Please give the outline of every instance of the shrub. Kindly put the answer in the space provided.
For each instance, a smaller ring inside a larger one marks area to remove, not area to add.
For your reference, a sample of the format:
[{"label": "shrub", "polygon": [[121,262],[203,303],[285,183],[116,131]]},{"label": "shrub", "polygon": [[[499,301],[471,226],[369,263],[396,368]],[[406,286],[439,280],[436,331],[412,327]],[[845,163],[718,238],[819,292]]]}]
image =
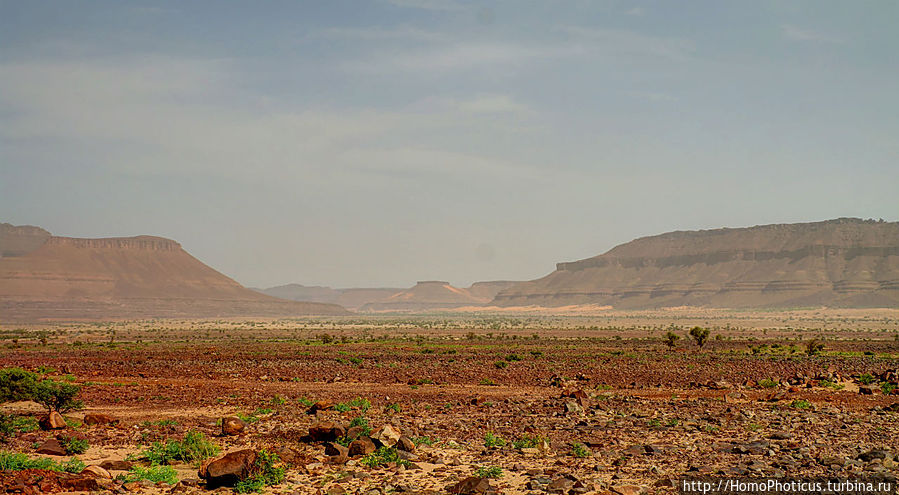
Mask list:
[{"label": "shrub", "polygon": [[774,388],[778,386],[778,382],[774,380],[770,379],[763,379],[758,382],[758,385],[764,388]]},{"label": "shrub", "polygon": [[521,437],[512,443],[512,444],[515,449],[530,448],[534,448],[541,444],[545,439],[540,436],[536,436],[524,435]]},{"label": "shrub", "polygon": [[0,434],[7,435],[11,435],[15,433],[23,433],[35,431],[39,428],[39,425],[37,419],[31,416],[16,416],[16,415],[0,413]]},{"label": "shrub", "polygon": [[506,361],[512,362],[521,361],[522,359],[521,355],[515,354],[511,354],[506,357]]},{"label": "shrub", "polygon": [[82,408],[84,404],[74,398],[80,393],[80,387],[70,383],[58,382],[48,379],[38,382],[34,390],[33,399],[47,408],[49,412],[56,411],[60,413]]},{"label": "shrub", "polygon": [[23,453],[13,453],[5,451],[0,451],[0,471],[9,470],[17,471],[28,469],[41,469],[62,472],[79,473],[87,466],[75,456],[62,463],[58,463],[52,459],[44,458],[32,458]]},{"label": "shrub", "polygon": [[710,334],[709,330],[701,327],[695,326],[689,332],[690,338],[691,336],[699,348],[702,348],[706,342]]},{"label": "shrub", "polygon": [[315,402],[311,400],[304,397],[300,397],[302,398],[297,399],[298,404],[305,407],[310,407],[315,404]]},{"label": "shrub", "polygon": [[880,386],[881,390],[884,395],[890,395],[896,388],[896,384],[894,384],[890,382],[882,382]]},{"label": "shrub", "polygon": [[12,402],[33,399],[38,380],[38,374],[16,367],[0,369],[0,403],[5,402]]},{"label": "shrub", "polygon": [[507,367],[509,363],[503,360],[499,360],[501,361],[496,361],[494,364],[495,367],[499,369],[503,369]]},{"label": "shrub", "polygon": [[670,331],[668,331],[665,336],[665,340],[664,341],[666,345],[670,348],[674,348],[677,342],[680,338],[680,336]]},{"label": "shrub", "polygon": [[397,403],[394,403],[387,405],[384,410],[386,414],[387,412],[400,413],[401,411],[401,406]]},{"label": "shrub", "polygon": [[181,461],[197,465],[204,460],[219,454],[219,447],[206,439],[203,433],[193,430],[187,433],[182,441],[170,440],[164,444],[155,441],[149,448],[141,453],[154,465],[163,465],[170,464],[174,461]]},{"label": "shrub", "polygon": [[400,458],[396,449],[392,447],[386,447],[382,446],[374,452],[367,455],[360,459],[360,463],[365,466],[375,468],[373,467],[385,466],[390,463],[394,463],[408,468],[412,465],[409,461]]},{"label": "shrub", "polygon": [[573,443],[571,453],[574,457],[581,458],[586,458],[592,456],[592,451],[582,443]]},{"label": "shrub", "polygon": [[861,375],[860,375],[858,379],[859,382],[865,385],[868,385],[874,382],[875,378],[869,373],[865,373]]},{"label": "shrub", "polygon": [[136,466],[132,467],[125,479],[126,482],[133,482],[142,480],[146,480],[155,483],[163,482],[169,484],[174,484],[178,482],[177,472],[172,467],[168,466],[153,465],[148,467]]},{"label": "shrub", "polygon": [[484,467],[482,466],[475,471],[474,476],[481,478],[491,478],[495,479],[500,478],[504,475],[501,468],[497,466]]},{"label": "shrub", "polygon": [[506,440],[501,437],[495,436],[493,432],[487,432],[484,438],[484,446],[487,448],[501,447],[506,444]]},{"label": "shrub", "polygon": [[429,446],[433,445],[434,441],[433,439],[427,436],[422,436],[418,437],[415,437],[411,438],[412,442],[417,446],[419,446],[423,444]]},{"label": "shrub", "polygon": [[65,437],[61,439],[61,443],[66,453],[70,455],[75,454],[82,454],[87,451],[89,445],[87,439],[81,439],[73,437]]},{"label": "shrub", "polygon": [[810,356],[816,355],[824,349],[824,343],[817,339],[812,339],[806,343],[806,354]]},{"label": "shrub", "polygon": [[237,483],[234,487],[235,493],[244,493],[257,492],[261,491],[263,487],[276,485],[280,483],[285,479],[286,471],[285,466],[280,463],[279,457],[275,454],[262,449],[258,454],[254,465],[248,478]]},{"label": "shrub", "polygon": [[811,408],[811,403],[808,401],[804,399],[799,399],[791,402],[790,406],[796,409],[803,409],[803,410]]}]

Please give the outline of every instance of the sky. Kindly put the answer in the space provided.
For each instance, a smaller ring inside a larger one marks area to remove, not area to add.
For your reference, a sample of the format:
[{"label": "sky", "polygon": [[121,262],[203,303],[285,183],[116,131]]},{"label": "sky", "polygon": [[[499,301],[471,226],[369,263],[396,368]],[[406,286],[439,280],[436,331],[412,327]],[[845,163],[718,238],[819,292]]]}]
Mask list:
[{"label": "sky", "polygon": [[460,0],[194,1],[0,1],[0,222],[42,226],[56,235],[83,237],[157,235],[175,239],[202,261],[248,286],[265,287],[289,283],[338,287],[409,287],[419,280],[445,280],[462,287],[479,280],[530,280],[549,274],[557,262],[588,258],[637,237],[672,231],[825,220],[840,217],[899,219],[899,3],[893,1],[659,2],[521,0],[468,2]]}]

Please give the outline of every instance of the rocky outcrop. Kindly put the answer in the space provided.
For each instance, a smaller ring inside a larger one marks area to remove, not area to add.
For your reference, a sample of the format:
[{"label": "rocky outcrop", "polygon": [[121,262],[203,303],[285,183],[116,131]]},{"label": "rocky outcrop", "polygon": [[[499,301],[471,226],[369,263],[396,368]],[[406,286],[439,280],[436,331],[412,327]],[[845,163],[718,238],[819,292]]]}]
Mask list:
[{"label": "rocky outcrop", "polygon": [[191,256],[175,241],[159,237],[145,236],[122,238],[89,239],[54,237],[36,227],[14,227],[3,224],[0,251],[13,255],[0,257],[0,321],[31,321],[43,319],[100,319],[166,317],[261,316],[283,316],[313,314],[347,314],[340,306],[285,301],[249,290]]},{"label": "rocky outcrop", "polygon": [[579,261],[558,264],[556,271],[539,280],[517,284],[498,293],[493,303],[501,306],[595,304],[631,309],[689,305],[715,307],[795,307],[818,306],[851,307],[894,307],[899,305],[899,223],[854,219],[839,219],[813,223],[768,225],[745,228],[676,232],[638,239],[616,247],[602,255]]},{"label": "rocky outcrop", "polygon": [[381,301],[402,291],[404,289],[394,288],[358,288],[336,289],[320,286],[306,286],[299,284],[289,284],[280,286],[257,290],[262,293],[283,299],[297,301],[337,304],[348,309],[357,309],[369,303]]},{"label": "rocky outcrop", "polygon": [[468,290],[454,287],[445,281],[420,281],[413,287],[393,295],[383,300],[364,305],[360,310],[367,311],[421,311],[468,306],[480,306],[490,301],[486,298],[479,298],[472,295]]}]

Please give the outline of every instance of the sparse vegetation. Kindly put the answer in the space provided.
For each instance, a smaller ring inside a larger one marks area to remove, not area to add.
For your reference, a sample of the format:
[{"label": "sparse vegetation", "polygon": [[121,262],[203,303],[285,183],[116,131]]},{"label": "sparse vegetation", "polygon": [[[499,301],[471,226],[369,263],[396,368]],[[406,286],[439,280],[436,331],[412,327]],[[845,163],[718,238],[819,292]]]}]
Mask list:
[{"label": "sparse vegetation", "polygon": [[134,466],[125,477],[125,482],[132,482],[144,480],[154,483],[159,483],[174,484],[178,482],[177,472],[172,467],[164,465],[152,465],[148,467],[138,466]]},{"label": "sparse vegetation", "polygon": [[149,449],[142,451],[143,456],[154,465],[165,465],[180,461],[197,465],[205,459],[218,455],[220,450],[218,446],[206,439],[203,433],[193,430],[187,433],[182,441],[170,440],[166,443],[154,442]]},{"label": "sparse vegetation", "polygon": [[704,346],[710,335],[710,330],[698,326],[694,326],[689,332],[690,337],[694,340],[696,344],[700,349]]},{"label": "sparse vegetation", "polygon": [[361,458],[359,462],[363,465],[372,468],[388,465],[390,463],[407,467],[411,466],[410,462],[404,459],[400,458],[396,448],[382,446],[375,451]]},{"label": "sparse vegetation", "polygon": [[251,473],[248,478],[237,483],[234,488],[235,493],[243,493],[260,492],[264,487],[277,485],[285,479],[286,473],[286,468],[280,461],[279,456],[264,449],[258,453]]},{"label": "sparse vegetation", "polygon": [[477,468],[474,473],[474,476],[481,478],[497,479],[503,477],[503,472],[501,468],[497,466],[489,466],[487,467],[483,466]]}]

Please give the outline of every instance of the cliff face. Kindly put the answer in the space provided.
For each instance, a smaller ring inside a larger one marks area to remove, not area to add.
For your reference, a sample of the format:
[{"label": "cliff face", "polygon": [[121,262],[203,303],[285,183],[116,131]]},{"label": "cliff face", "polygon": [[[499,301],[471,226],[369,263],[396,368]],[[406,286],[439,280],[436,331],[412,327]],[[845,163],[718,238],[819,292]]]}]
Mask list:
[{"label": "cliff face", "polygon": [[822,305],[840,307],[894,307],[899,305],[899,223],[838,219],[825,222],[769,225],[746,228],[669,233],[635,240],[618,246],[600,256],[557,265],[557,270],[544,278],[515,285],[498,293],[493,303],[505,306],[530,305],[556,306],[572,304],[598,304],[630,309],[688,305],[716,307],[790,307]]},{"label": "cliff face", "polygon": [[43,245],[52,236],[49,232],[38,227],[30,226],[16,226],[6,223],[0,223],[0,258],[6,257],[21,256],[34,251]]},{"label": "cliff face", "polygon": [[[177,317],[234,316],[270,316],[300,314],[343,314],[345,310],[335,305],[306,304],[284,301],[249,290],[194,258],[175,241],[158,237],[144,236],[124,238],[86,239],[55,237],[28,229],[6,229],[0,241],[0,251],[7,253],[0,260],[0,321],[31,320],[50,318],[79,319],[150,317],[167,316]],[[46,237],[39,245],[36,239]]]}]

